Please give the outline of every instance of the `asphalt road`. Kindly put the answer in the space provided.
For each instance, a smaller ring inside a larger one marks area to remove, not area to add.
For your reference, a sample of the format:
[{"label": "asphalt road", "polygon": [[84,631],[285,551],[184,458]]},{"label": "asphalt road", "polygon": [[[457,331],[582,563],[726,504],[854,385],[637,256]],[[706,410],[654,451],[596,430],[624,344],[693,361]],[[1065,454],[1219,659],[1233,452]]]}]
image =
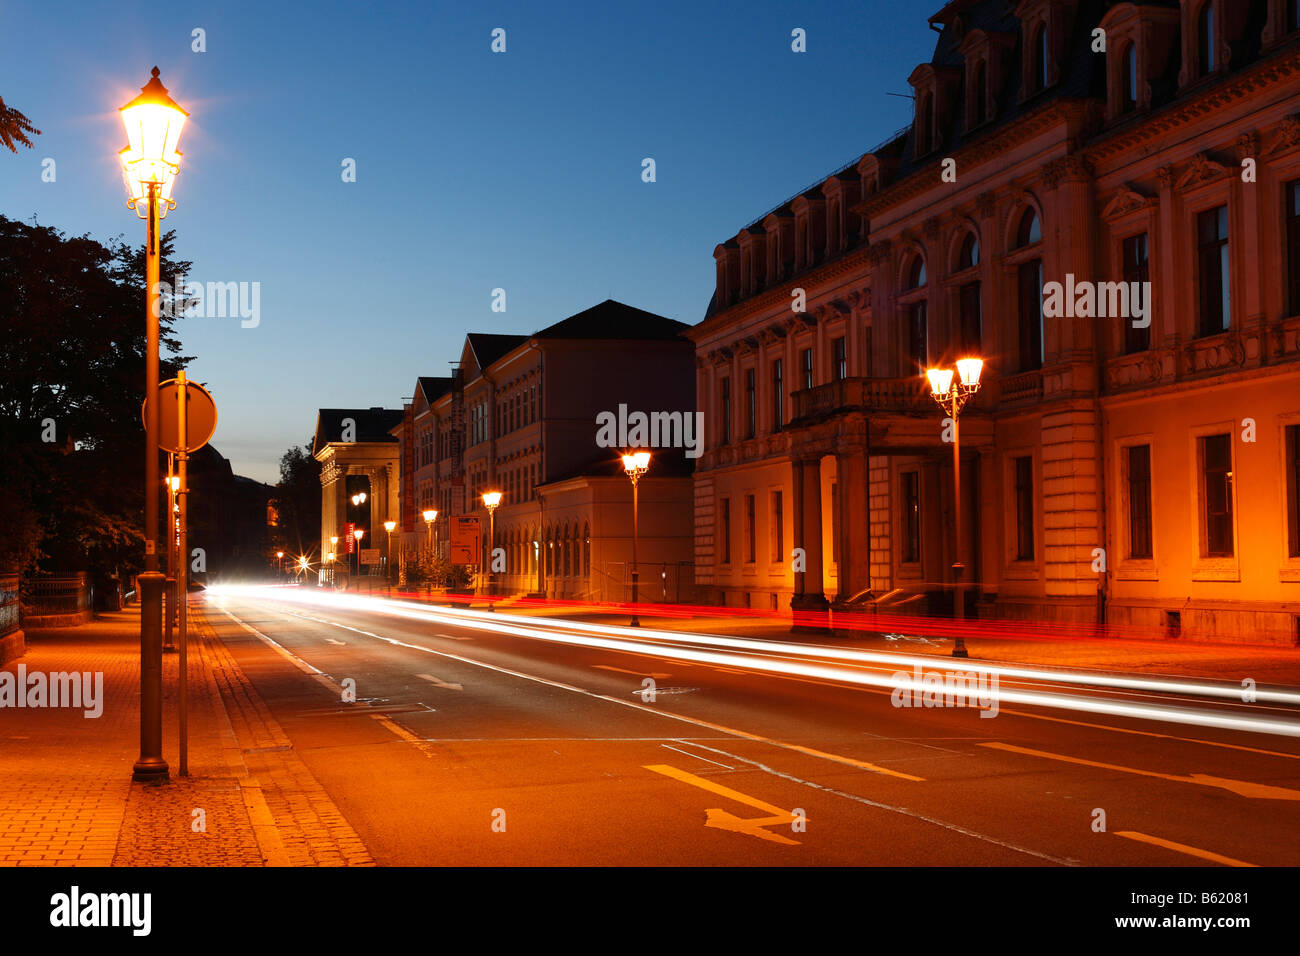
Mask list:
[{"label": "asphalt road", "polygon": [[[814,673],[770,673],[791,655],[736,651],[724,662],[679,659],[702,651],[646,641],[637,652],[502,631],[556,625],[498,614],[499,624],[445,610],[438,620],[335,605],[295,603],[269,589],[210,595],[207,615],[303,758],[381,865],[1297,865],[1300,856],[1300,737],[1004,701],[990,720],[978,707],[897,707],[889,686],[864,686]],[[1204,700],[1170,690],[1076,688],[1054,680],[1005,678],[1003,693],[1048,691],[1080,701],[1115,701],[1220,717],[1246,716],[1300,727],[1300,709],[1283,703]],[[889,675],[895,664],[854,664],[861,674]]]}]

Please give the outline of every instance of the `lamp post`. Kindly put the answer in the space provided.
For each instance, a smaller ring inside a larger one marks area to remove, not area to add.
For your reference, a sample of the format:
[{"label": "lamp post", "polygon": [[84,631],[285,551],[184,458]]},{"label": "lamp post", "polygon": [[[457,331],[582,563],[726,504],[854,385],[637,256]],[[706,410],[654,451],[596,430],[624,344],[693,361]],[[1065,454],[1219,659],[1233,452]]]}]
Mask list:
[{"label": "lamp post", "polygon": [[[494,514],[502,499],[502,493],[498,491],[482,493],[482,500],[489,513],[490,527],[488,560],[485,564],[487,570],[486,577],[486,589],[489,597],[493,594],[492,555],[495,549],[494,522]],[[489,600],[488,610],[493,611],[493,603]]]},{"label": "lamp post", "polygon": [[[930,368],[926,374],[930,382],[932,397],[952,422],[953,467],[954,477],[954,561],[952,565],[954,589],[954,615],[956,622],[964,621],[965,613],[963,586],[964,567],[960,553],[962,538],[962,510],[959,435],[959,416],[963,407],[979,391],[983,360],[978,358],[963,358],[956,362],[958,382],[953,384],[954,371],[950,369]],[[962,658],[969,657],[960,629],[956,635],[952,656]]]},{"label": "lamp post", "polygon": [[171,195],[181,156],[176,147],[188,114],[173,101],[161,83],[157,66],[153,68],[151,77],[138,96],[119,109],[129,143],[119,154],[128,195],[127,205],[146,221],[145,466],[145,571],[139,578],[141,597],[141,704],[140,755],[133,768],[133,779],[145,782],[166,782],[169,768],[161,753],[162,743],[161,605],[164,577],[158,570],[157,537],[158,533],[159,365],[159,289],[160,259],[159,222],[176,204]]},{"label": "lamp post", "polygon": [[439,512],[433,509],[423,510],[422,516],[426,524],[426,551],[432,559],[434,555],[433,542],[433,527]]},{"label": "lamp post", "polygon": [[361,573],[361,561],[360,557],[361,541],[365,533],[365,529],[357,528],[352,532],[355,540],[356,561],[358,584]]},{"label": "lamp post", "polygon": [[308,570],[309,572],[309,562],[307,556],[300,556],[299,561],[299,568],[302,574],[303,580],[305,585]]},{"label": "lamp post", "polygon": [[390,586],[392,582],[391,557],[392,553],[392,541],[391,536],[396,526],[396,522],[392,520],[387,520],[382,524],[387,534],[387,547],[385,577]]},{"label": "lamp post", "polygon": [[625,471],[632,482],[633,496],[633,517],[632,580],[632,594],[633,614],[629,626],[640,627],[636,609],[639,598],[639,576],[638,557],[639,515],[638,487],[640,478],[647,472],[651,455],[646,451],[638,451],[622,455],[622,460]]},{"label": "lamp post", "polygon": [[277,580],[283,581],[284,575],[283,561],[284,553],[283,551],[276,551],[277,563]]}]

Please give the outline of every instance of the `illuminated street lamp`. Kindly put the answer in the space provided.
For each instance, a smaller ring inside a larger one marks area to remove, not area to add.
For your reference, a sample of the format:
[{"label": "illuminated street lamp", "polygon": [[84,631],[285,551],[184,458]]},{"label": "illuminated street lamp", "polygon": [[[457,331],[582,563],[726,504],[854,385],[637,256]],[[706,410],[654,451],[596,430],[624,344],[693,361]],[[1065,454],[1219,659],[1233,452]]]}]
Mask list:
[{"label": "illuminated street lamp", "polygon": [[625,471],[632,483],[633,493],[633,513],[634,518],[632,560],[632,593],[633,615],[629,626],[640,627],[639,620],[635,609],[638,602],[638,593],[639,573],[637,552],[638,548],[639,517],[638,486],[640,478],[647,472],[651,455],[646,451],[638,451],[622,455],[622,460]]},{"label": "illuminated street lamp", "polygon": [[[960,554],[962,535],[962,509],[958,419],[963,407],[979,391],[983,360],[978,358],[964,358],[956,361],[958,383],[953,383],[954,373],[951,369],[929,368],[926,374],[930,383],[932,397],[952,422],[953,467],[954,475],[954,561],[952,565],[954,588],[954,616],[957,621],[964,621],[965,611],[962,578],[965,570]],[[952,656],[962,658],[969,656],[960,629],[956,636]]]},{"label": "illuminated street lamp", "polygon": [[385,578],[391,582],[391,559],[392,547],[391,536],[396,526],[396,522],[392,520],[388,520],[383,523],[384,528],[387,533],[387,554],[385,559],[387,564]]},{"label": "illuminated street lamp", "polygon": [[300,556],[299,563],[299,567],[305,583],[307,573],[309,570],[309,562],[306,556]]},{"label": "illuminated street lamp", "polygon": [[433,527],[438,515],[438,510],[429,509],[423,511],[422,516],[426,524],[427,536],[426,550],[429,552],[431,557],[434,555],[433,538]]},{"label": "illuminated street lamp", "polygon": [[283,580],[284,574],[284,569],[283,565],[284,551],[276,551],[277,563],[277,577]]},{"label": "illuminated street lamp", "polygon": [[145,466],[145,570],[139,579],[141,598],[141,704],[140,755],[133,768],[134,780],[159,783],[168,779],[168,766],[162,755],[162,666],[162,593],[165,576],[158,571],[157,531],[158,527],[159,371],[159,294],[160,260],[159,221],[176,205],[171,196],[181,157],[176,147],[188,114],[170,98],[155,66],[140,95],[119,109],[129,143],[119,154],[128,196],[127,205],[146,221]]},{"label": "illuminated street lamp", "polygon": [[[482,500],[489,513],[490,527],[488,559],[486,563],[487,575],[487,592],[489,596],[493,594],[492,561],[492,555],[495,549],[494,520],[494,514],[502,499],[502,493],[498,491],[482,493]],[[493,605],[489,600],[488,611],[493,610]]]},{"label": "illuminated street lamp", "polygon": [[365,533],[364,529],[358,528],[353,530],[353,536],[356,543],[355,547],[356,553],[356,565],[357,569],[356,573],[359,579],[361,572],[361,561],[360,557],[361,541]]}]

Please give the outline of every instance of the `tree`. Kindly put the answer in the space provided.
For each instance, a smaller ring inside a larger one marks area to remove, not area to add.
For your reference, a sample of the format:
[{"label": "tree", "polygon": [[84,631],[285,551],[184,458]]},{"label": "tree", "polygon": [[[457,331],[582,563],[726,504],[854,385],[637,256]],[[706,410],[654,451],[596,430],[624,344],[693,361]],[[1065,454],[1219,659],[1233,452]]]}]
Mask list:
[{"label": "tree", "polygon": [[[144,391],[144,247],[131,247],[119,238],[106,245],[85,236],[68,237],[55,228],[31,225],[0,217],[0,401],[0,522],[20,533],[0,536],[0,564],[23,570],[83,570],[126,577],[140,567],[143,548],[143,432],[139,413]],[[161,317],[161,377],[171,377],[190,360],[180,355],[171,317]],[[163,276],[187,272],[191,264],[173,259],[174,233],[169,231],[161,242]]]},{"label": "tree", "polygon": [[18,110],[6,106],[2,98],[0,98],[0,142],[12,152],[17,153],[15,142],[31,148],[33,144],[26,134],[40,135],[41,131],[34,128],[28,118]]},{"label": "tree", "polygon": [[312,555],[320,542],[321,510],[320,464],[311,454],[308,446],[291,446],[280,459],[280,480],[274,501],[278,517],[278,530],[275,543],[277,548],[296,555]]}]

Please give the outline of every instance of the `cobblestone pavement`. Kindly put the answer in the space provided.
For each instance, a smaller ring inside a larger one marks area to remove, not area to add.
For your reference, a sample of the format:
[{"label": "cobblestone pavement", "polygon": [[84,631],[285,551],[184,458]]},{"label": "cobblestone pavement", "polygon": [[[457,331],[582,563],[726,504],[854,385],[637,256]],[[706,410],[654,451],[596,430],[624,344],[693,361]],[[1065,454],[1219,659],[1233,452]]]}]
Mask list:
[{"label": "cobblestone pavement", "polygon": [[171,767],[171,782],[159,787],[131,782],[130,772],[138,751],[138,610],[109,614],[79,628],[29,631],[29,653],[3,668],[16,674],[20,664],[29,672],[79,671],[103,674],[103,715],[94,719],[73,708],[0,708],[0,865],[239,866],[374,865],[371,857],[346,820],[292,749],[288,739],[196,607],[192,612],[189,663],[189,777],[179,777],[177,711],[178,654],[164,656],[164,755]]}]

